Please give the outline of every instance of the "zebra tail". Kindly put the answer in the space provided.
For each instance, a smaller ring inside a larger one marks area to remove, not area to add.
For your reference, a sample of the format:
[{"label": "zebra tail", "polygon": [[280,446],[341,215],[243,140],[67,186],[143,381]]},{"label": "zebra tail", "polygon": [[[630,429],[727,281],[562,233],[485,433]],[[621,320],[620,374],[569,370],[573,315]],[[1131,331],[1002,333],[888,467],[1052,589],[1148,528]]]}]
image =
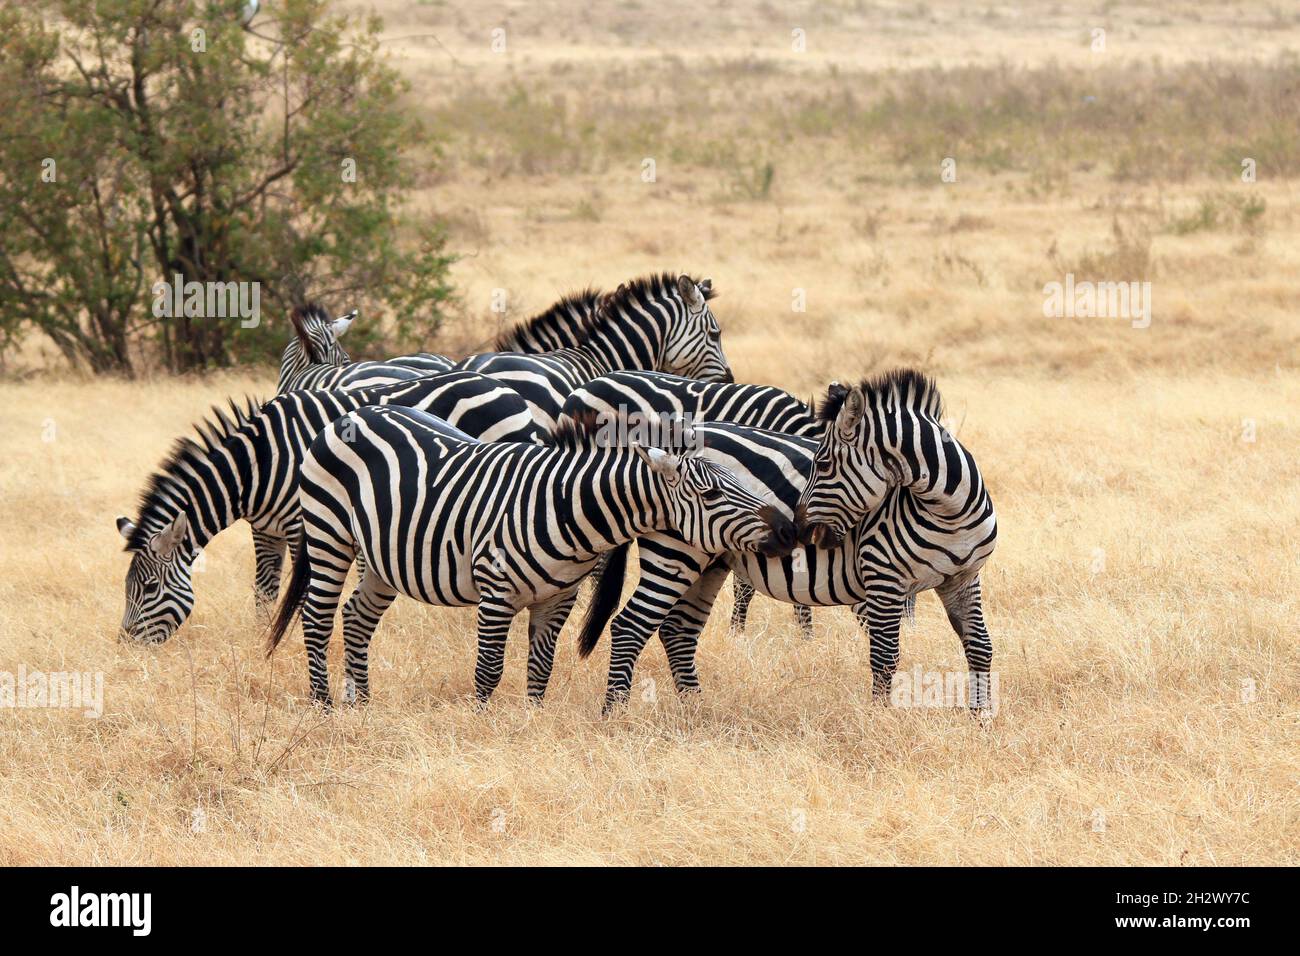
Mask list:
[{"label": "zebra tail", "polygon": [[306,595],[311,577],[304,532],[299,542],[289,582],[277,610],[266,639],[266,657],[271,656],[292,623]]},{"label": "zebra tail", "polygon": [[621,545],[609,552],[603,570],[598,579],[583,622],[579,640],[579,657],[587,658],[599,642],[600,637],[618,605],[622,592],[630,542]]}]

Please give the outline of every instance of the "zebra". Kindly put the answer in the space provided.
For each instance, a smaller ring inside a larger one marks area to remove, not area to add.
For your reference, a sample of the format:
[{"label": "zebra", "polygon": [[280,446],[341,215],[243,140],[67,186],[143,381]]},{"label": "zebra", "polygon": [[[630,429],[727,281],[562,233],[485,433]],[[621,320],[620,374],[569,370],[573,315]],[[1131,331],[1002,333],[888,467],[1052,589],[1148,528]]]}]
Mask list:
[{"label": "zebra", "polygon": [[268,656],[281,640],[301,604],[312,699],[328,707],[332,704],[325,658],[348,567],[359,554],[366,568],[344,610],[345,700],[351,703],[369,699],[368,647],[380,617],[399,593],[441,607],[477,605],[478,645],[474,682],[476,700],[485,705],[500,680],[509,623],[520,610],[530,608],[527,693],[540,703],[549,680],[556,638],[575,600],[578,586],[603,553],[651,530],[671,528],[692,544],[708,549],[783,551],[791,546],[792,522],[718,466],[701,458],[638,445],[602,445],[597,434],[581,425],[556,431],[551,446],[488,444],[467,440],[430,415],[409,409],[368,407],[343,416],[315,437],[301,471],[299,494],[304,532],[291,577],[268,636]]},{"label": "zebra", "polygon": [[[962,641],[968,666],[971,708],[981,710],[987,706],[992,647],[984,618],[980,572],[996,545],[997,527],[993,504],[974,458],[943,425],[943,400],[934,381],[914,370],[900,368],[854,386],[832,385],[818,413],[828,425],[814,455],[814,466],[795,510],[802,543],[833,549],[852,528],[876,513],[891,493],[900,491],[894,548],[898,560],[913,568],[924,569],[944,604],[950,623]],[[887,635],[894,634],[893,659],[897,657],[896,638],[900,603],[893,594],[881,592],[867,597],[867,614]]]},{"label": "zebra", "polygon": [[[453,362],[440,354],[420,353],[386,360],[353,363],[339,342],[356,317],[356,310],[334,320],[319,304],[311,303],[291,310],[290,319],[294,332],[283,353],[277,395],[298,389],[365,388],[412,380],[420,376],[451,370]],[[597,290],[589,289],[564,297],[517,328],[498,337],[496,347],[529,354],[581,346],[603,296]],[[259,607],[264,607],[276,600],[286,540],[272,533],[254,528],[252,534],[256,562],[255,593]],[[712,289],[707,279],[702,286]]]},{"label": "zebra", "polygon": [[[636,659],[651,634],[658,628],[678,692],[687,693],[700,689],[694,661],[696,645],[718,592],[729,571],[749,581],[760,592],[779,600],[816,606],[849,605],[871,638],[872,692],[877,698],[888,692],[898,660],[898,625],[908,599],[923,590],[936,589],[948,607],[949,581],[986,559],[997,529],[991,508],[983,532],[989,537],[963,553],[961,536],[944,528],[933,504],[905,488],[894,488],[873,513],[853,527],[835,549],[805,548],[779,559],[742,554],[714,554],[691,547],[669,533],[653,533],[638,540],[641,581],[611,627],[612,642],[605,712],[626,700]],[[796,509],[813,464],[819,441],[721,422],[694,425],[696,440],[704,443],[702,454],[730,469],[746,485],[763,488],[785,509]],[[621,590],[626,554],[616,550],[598,583],[592,606],[611,607]],[[579,639],[580,656],[588,656],[599,640],[606,616],[589,616]]]},{"label": "zebra", "polygon": [[[706,380],[729,381],[734,380],[721,345],[721,330],[707,303],[715,294],[710,280],[694,281],[690,276],[665,273],[637,278],[605,296],[588,290],[567,313],[549,312],[499,338],[497,347],[510,350],[469,355],[454,367],[491,375],[514,386],[533,409],[539,423],[549,430],[555,428],[565,399],[574,388],[604,374],[627,369],[658,370]],[[520,346],[544,344],[566,324],[579,343],[539,354],[522,354]],[[593,308],[584,318],[584,305]]]},{"label": "zebra", "polygon": [[[197,554],[218,533],[242,517],[267,539],[284,542],[296,533],[299,523],[296,492],[298,468],[312,438],[331,421],[350,410],[369,404],[407,405],[437,412],[466,432],[487,441],[540,443],[546,438],[519,396],[502,383],[471,373],[458,371],[370,389],[289,392],[263,405],[231,403],[229,415],[219,407],[197,427],[198,439],[182,438],[145,487],[137,521],[121,516],[116,523],[132,559],[125,580],[126,606],[120,631],[124,639],[158,644],[169,639],[193,610],[192,565]],[[284,546],[269,553],[258,552],[257,586],[275,599]]]},{"label": "zebra", "polygon": [[332,320],[327,311],[315,302],[291,309],[290,320],[294,333],[283,352],[277,394],[306,388],[323,389],[384,385],[450,370],[454,363],[447,357],[430,353],[419,353],[378,361],[353,362],[338,341],[356,318],[356,310]]},{"label": "zebra", "polygon": [[[589,415],[601,421],[621,420],[631,429],[642,428],[649,443],[659,445],[665,440],[671,440],[678,423],[707,422],[730,422],[813,439],[819,438],[824,428],[812,405],[775,386],[751,384],[706,382],[657,372],[623,371],[596,378],[575,389],[566,399],[560,418],[561,423]],[[733,577],[734,604],[730,626],[734,632],[745,631],[748,609],[756,591],[741,577]],[[796,620],[804,636],[811,636],[811,610],[805,605],[795,604]]]},{"label": "zebra", "polygon": [[[289,319],[294,332],[283,352],[276,395],[302,389],[366,388],[406,381],[450,370],[454,362],[447,357],[429,353],[420,353],[379,361],[352,362],[339,340],[348,330],[358,314],[356,309],[334,320],[320,304],[309,303],[291,309]],[[279,585],[280,570],[287,544],[284,538],[254,528],[252,534],[256,563],[256,593],[259,606],[265,607],[274,602]]]}]

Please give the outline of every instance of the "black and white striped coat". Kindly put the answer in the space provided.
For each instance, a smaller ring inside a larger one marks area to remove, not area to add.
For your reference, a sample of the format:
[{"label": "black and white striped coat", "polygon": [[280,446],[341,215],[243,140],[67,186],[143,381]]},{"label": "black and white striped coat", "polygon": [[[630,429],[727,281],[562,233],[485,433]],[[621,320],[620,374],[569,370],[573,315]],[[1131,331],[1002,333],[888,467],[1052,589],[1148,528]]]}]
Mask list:
[{"label": "black and white striped coat", "polygon": [[330,702],[326,653],[348,569],[357,554],[366,564],[359,585],[343,610],[348,700],[368,698],[368,645],[381,616],[398,594],[443,607],[477,605],[479,638],[474,691],[485,702],[500,681],[509,622],[520,610],[530,607],[528,693],[540,700],[549,679],[556,637],[572,605],[579,584],[605,552],[654,529],[673,529],[683,540],[705,549],[789,548],[791,524],[717,465],[700,458],[645,447],[604,447],[580,429],[563,429],[549,447],[468,442],[431,416],[405,409],[370,407],[348,413],[315,439],[302,468],[299,493],[305,538],[269,638],[272,651],[290,625],[300,601],[313,698]]},{"label": "black and white striped coat", "polygon": [[283,352],[277,394],[303,389],[363,388],[384,385],[450,370],[454,363],[448,357],[429,353],[419,353],[378,361],[352,362],[339,341],[356,317],[355,311],[333,320],[324,308],[312,303],[291,310],[290,320],[294,333]]},{"label": "black and white striped coat", "polygon": [[[924,590],[935,589],[952,615],[955,596],[989,556],[997,531],[991,507],[977,526],[953,528],[944,517],[951,503],[945,498],[919,497],[911,488],[896,487],[832,549],[806,547],[780,559],[711,552],[690,547],[670,534],[656,533],[638,539],[641,578],[636,590],[611,626],[611,655],[605,709],[627,699],[635,662],[651,634],[658,629],[677,688],[683,692],[698,690],[694,651],[718,591],[729,570],[747,579],[760,593],[786,602],[810,605],[851,605],[870,634],[874,692],[887,692],[897,663],[899,623],[909,599]],[[704,447],[700,453],[730,469],[744,484],[765,489],[790,511],[798,507],[818,445],[816,441],[743,426],[707,422],[693,428]],[[598,583],[596,600],[621,588],[622,561],[611,559],[610,570]],[[598,641],[603,621],[594,618],[584,627],[579,650],[585,657]],[[953,622],[967,649],[972,673],[979,671],[985,657],[967,642],[965,626]]]},{"label": "black and white striped coat", "polygon": [[[132,559],[125,581],[126,605],[121,631],[128,639],[155,643],[168,640],[193,609],[192,565],[197,554],[215,535],[239,519],[247,519],[260,538],[281,543],[298,530],[297,479],[299,466],[313,437],[334,419],[356,408],[372,404],[402,405],[435,411],[467,433],[489,441],[541,443],[544,437],[521,398],[506,385],[473,373],[455,371],[371,389],[301,390],[284,394],[263,405],[233,406],[230,416],[216,408],[211,421],[198,425],[198,440],[182,437],[144,491],[137,521],[120,516],[116,521]],[[270,554],[259,553],[258,592],[265,599],[274,599],[284,552],[282,544]]]},{"label": "black and white striped coat", "polygon": [[[813,407],[778,387],[758,384],[705,382],[657,372],[627,371],[601,376],[575,389],[564,402],[560,422],[584,419],[619,424],[659,447],[673,447],[683,425],[705,422],[725,422],[765,429],[798,437],[819,438],[824,428]],[[754,591],[740,576],[732,579],[735,597],[730,627],[743,632]],[[805,636],[811,633],[811,611],[807,606],[796,604],[796,619]]]},{"label": "black and white striped coat", "polygon": [[[935,382],[913,370],[902,368],[852,386],[832,385],[819,412],[827,426],[815,453],[809,480],[797,504],[796,517],[804,543],[833,548],[863,521],[871,521],[883,506],[895,514],[893,550],[908,567],[927,570],[955,631],[961,638],[970,674],[970,706],[978,711],[987,706],[992,647],[983,614],[980,571],[996,545],[996,517],[985,483],[972,455],[942,426],[943,404]],[[889,594],[872,594],[867,613],[884,631],[897,633],[898,605]],[[889,676],[897,654],[895,645],[892,658],[883,662]]]},{"label": "black and white striped coat", "polygon": [[[553,311],[498,339],[499,351],[469,356],[456,365],[501,379],[516,389],[528,402],[540,424],[549,430],[556,426],[564,402],[573,389],[597,377],[621,370],[657,370],[704,380],[730,381],[733,377],[721,345],[721,330],[707,303],[714,293],[709,279],[697,283],[688,276],[661,274],[633,280],[607,296],[591,292],[563,301],[570,304],[567,323]],[[555,337],[558,326],[579,323],[569,336],[578,343],[540,354],[525,354],[520,347],[542,344]],[[584,318],[583,313],[588,306],[594,310]]]}]

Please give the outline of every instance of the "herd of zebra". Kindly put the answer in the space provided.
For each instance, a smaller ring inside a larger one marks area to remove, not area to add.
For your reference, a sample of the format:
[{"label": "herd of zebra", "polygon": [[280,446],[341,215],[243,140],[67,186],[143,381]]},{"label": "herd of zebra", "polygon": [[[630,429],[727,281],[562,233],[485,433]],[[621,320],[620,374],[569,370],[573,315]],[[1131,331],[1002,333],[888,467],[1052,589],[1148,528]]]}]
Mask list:
[{"label": "herd of zebra", "polygon": [[[869,636],[873,694],[887,695],[896,668],[900,623],[921,590],[935,589],[966,652],[972,707],[984,707],[992,651],[981,603],[980,571],[996,543],[996,517],[975,460],[943,426],[941,399],[933,381],[912,370],[895,370],[850,387],[831,383],[817,409],[776,387],[736,383],[723,351],[710,281],[662,274],[570,296],[498,337],[495,350],[456,361],[433,353],[354,363],[339,343],[356,313],[335,319],[316,304],[294,309],[276,397],[265,404],[232,401],[181,439],[147,483],[137,519],[116,520],[131,557],[121,633],[129,641],[161,643],[181,626],[195,605],[191,566],[212,537],[242,518],[253,527],[257,605],[272,610],[268,655],[301,612],[312,698],[328,707],[332,702],[326,656],[347,575],[356,564],[360,581],[342,608],[346,700],[369,698],[368,650],[381,616],[399,594],[433,605],[477,607],[476,697],[485,703],[501,679],[508,626],[519,611],[529,609],[527,693],[539,702],[547,687],[557,640],[585,578],[595,579],[578,645],[585,658],[610,624],[611,646],[605,710],[627,699],[638,654],[657,630],[679,693],[698,691],[695,648],[725,577],[735,575],[734,628],[741,629],[754,591],[794,605],[804,633],[811,632],[810,606],[850,605]],[[629,545],[636,540],[640,577],[632,597],[618,613]],[[636,425],[683,422],[680,430],[641,433]],[[283,561],[295,555],[285,594],[279,595]]]}]

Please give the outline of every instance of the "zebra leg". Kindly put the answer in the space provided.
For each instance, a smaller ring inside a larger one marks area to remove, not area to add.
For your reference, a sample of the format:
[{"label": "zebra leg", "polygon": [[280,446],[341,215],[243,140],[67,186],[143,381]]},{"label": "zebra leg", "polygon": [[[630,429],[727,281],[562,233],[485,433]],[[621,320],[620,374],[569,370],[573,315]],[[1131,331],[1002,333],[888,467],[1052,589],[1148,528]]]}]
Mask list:
[{"label": "zebra leg", "polygon": [[253,528],[252,534],[255,556],[255,605],[259,612],[268,613],[278,597],[282,569],[287,546],[287,538]]},{"label": "zebra leg", "polygon": [[[659,637],[667,655],[671,673],[678,693],[683,695],[698,693],[700,688],[695,659],[699,637],[707,621],[718,593],[729,572],[725,565],[719,564],[708,569],[702,577],[678,599],[659,628]],[[739,578],[733,576],[733,588],[741,583]]]},{"label": "zebra leg", "polygon": [[575,587],[531,608],[529,616],[529,650],[527,676],[527,691],[531,701],[541,704],[551,675],[557,638],[577,598],[579,586]]},{"label": "zebra leg", "polygon": [[746,626],[748,609],[756,590],[738,575],[733,575],[732,581],[734,605],[730,625],[731,630],[738,633],[744,633]]},{"label": "zebra leg", "polygon": [[359,584],[343,608],[343,630],[346,680],[344,698],[346,704],[366,703],[369,699],[368,660],[369,645],[381,617],[397,596],[397,592],[373,574],[363,573]]},{"label": "zebra leg", "polygon": [[972,711],[981,712],[991,707],[990,690],[990,675],[992,655],[992,646],[983,615],[981,581],[976,573],[973,577],[952,579],[936,589],[943,603],[951,625],[961,640],[968,665],[968,706]]},{"label": "zebra leg", "polygon": [[870,641],[870,656],[872,671],[872,695],[877,700],[887,700],[889,695],[899,656],[899,630],[904,604],[902,595],[879,593],[867,601],[854,605],[853,610],[860,623],[868,633]]},{"label": "zebra leg", "polygon": [[907,595],[904,599],[903,614],[903,620],[910,625],[915,625],[916,594],[912,593]]},{"label": "zebra leg", "polygon": [[[756,592],[753,586],[736,575],[733,575],[733,585],[734,603],[730,627],[733,632],[741,633],[745,631],[749,606]],[[803,637],[812,638],[812,609],[803,605],[795,605],[795,619]]]},{"label": "zebra leg", "polygon": [[809,639],[813,636],[812,621],[812,612],[811,608],[805,605],[795,604],[794,609],[796,622],[804,639]]},{"label": "zebra leg", "polygon": [[337,547],[314,546],[310,540],[307,545],[311,571],[311,583],[302,609],[302,623],[313,699],[327,708],[332,707],[327,666],[327,652],[346,577],[351,564],[351,555],[342,553],[347,546],[340,542]]},{"label": "zebra leg", "polygon": [[628,700],[636,661],[652,633],[657,629],[682,596],[696,583],[704,572],[704,566],[686,567],[680,554],[673,570],[656,564],[651,546],[642,539],[639,546],[641,578],[636,590],[610,626],[611,644],[607,691],[602,713],[606,714]]},{"label": "zebra leg", "polygon": [[506,640],[511,622],[517,611],[502,599],[485,595],[480,599],[477,615],[478,631],[477,654],[475,670],[475,694],[479,706],[485,706],[499,683],[502,675]]}]

